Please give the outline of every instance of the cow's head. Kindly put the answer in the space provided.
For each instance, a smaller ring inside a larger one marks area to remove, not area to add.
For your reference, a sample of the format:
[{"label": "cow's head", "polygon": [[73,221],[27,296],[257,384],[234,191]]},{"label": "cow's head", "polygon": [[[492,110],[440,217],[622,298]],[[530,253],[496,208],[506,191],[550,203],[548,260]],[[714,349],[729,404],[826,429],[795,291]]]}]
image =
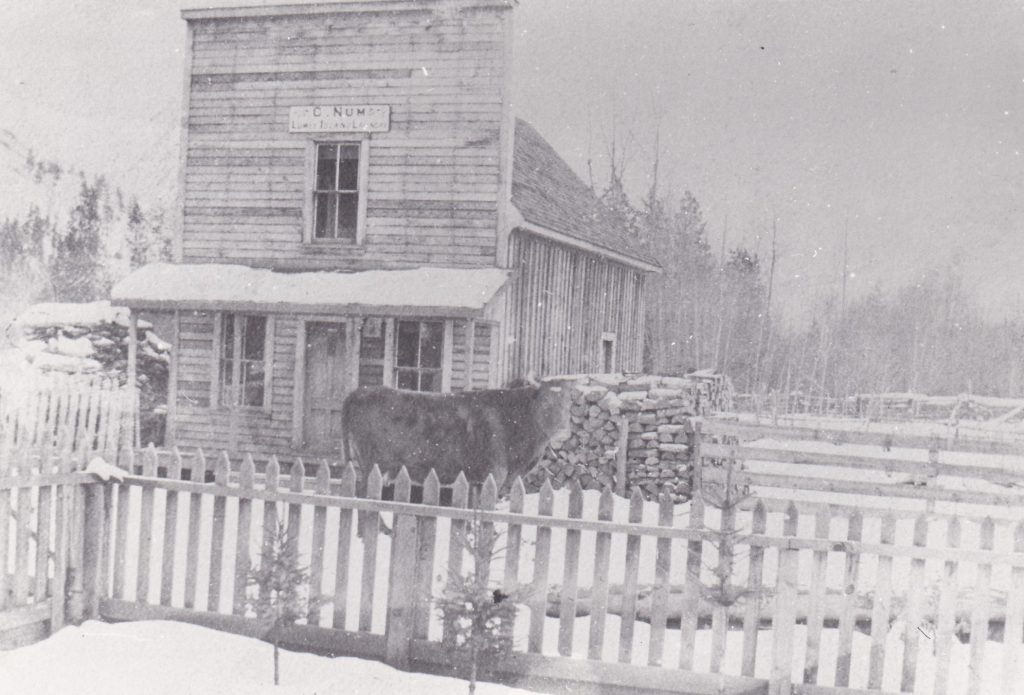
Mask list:
[{"label": "cow's head", "polygon": [[537,384],[536,400],[538,421],[550,437],[549,444],[553,447],[557,447],[570,436],[570,411],[572,388],[572,380],[566,379],[547,379]]}]

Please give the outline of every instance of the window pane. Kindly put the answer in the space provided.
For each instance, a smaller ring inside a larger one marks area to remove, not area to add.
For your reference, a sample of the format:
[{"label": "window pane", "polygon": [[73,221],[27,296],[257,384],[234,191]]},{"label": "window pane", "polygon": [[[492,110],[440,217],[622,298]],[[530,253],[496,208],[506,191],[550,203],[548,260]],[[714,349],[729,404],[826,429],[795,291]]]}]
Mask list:
[{"label": "window pane", "polygon": [[420,372],[420,391],[441,392],[441,375],[439,371],[429,370],[424,370]]},{"label": "window pane", "polygon": [[243,318],[244,328],[242,347],[242,358],[248,360],[263,360],[264,356],[266,317],[262,316],[248,316]]},{"label": "window pane", "polygon": [[222,348],[221,353],[222,357],[229,359],[233,356],[234,344],[234,314],[230,313],[226,313],[222,315]]},{"label": "window pane", "polygon": [[396,385],[398,389],[413,390],[417,390],[417,375],[415,370],[401,369],[396,370]]},{"label": "window pane", "polygon": [[358,187],[359,145],[341,145],[341,157],[338,170],[338,183],[337,190],[348,191],[355,191]]},{"label": "window pane", "polygon": [[233,368],[233,360],[224,358],[221,362],[220,380],[221,394],[221,403],[227,405],[231,404],[231,387]]},{"label": "window pane", "polygon": [[397,338],[396,361],[396,365],[402,367],[413,367],[417,366],[417,352],[419,333],[419,326],[418,322],[406,321],[398,322]]},{"label": "window pane", "polygon": [[356,234],[358,207],[358,194],[338,194],[337,199],[338,211],[338,238],[344,238],[355,239]]},{"label": "window pane", "polygon": [[315,238],[334,238],[336,234],[336,214],[337,196],[334,194],[323,194],[319,193],[315,195],[315,227],[314,232]]},{"label": "window pane", "polygon": [[439,322],[424,322],[422,325],[420,352],[420,362],[419,366],[424,367],[437,368],[441,368],[441,357],[443,340],[444,334],[443,323]]},{"label": "window pane", "polygon": [[264,393],[264,386],[262,381],[247,384],[242,393],[242,405],[251,406],[262,406],[264,401],[263,395]]},{"label": "window pane", "polygon": [[337,146],[332,144],[328,145],[322,144],[317,146],[316,187],[317,190],[335,190],[337,162]]},{"label": "window pane", "polygon": [[264,378],[265,369],[263,361],[244,361],[241,366],[241,372],[243,383],[248,384],[257,382],[262,383]]}]

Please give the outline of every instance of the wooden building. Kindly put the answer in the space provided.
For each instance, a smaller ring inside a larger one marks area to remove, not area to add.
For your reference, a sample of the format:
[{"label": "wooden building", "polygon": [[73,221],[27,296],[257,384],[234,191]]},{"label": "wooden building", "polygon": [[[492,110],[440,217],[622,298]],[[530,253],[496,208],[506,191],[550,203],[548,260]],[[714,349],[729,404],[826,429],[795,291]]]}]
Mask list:
[{"label": "wooden building", "polygon": [[345,0],[333,3],[186,11],[188,62],[182,122],[181,201],[174,263],[143,267],[114,287],[113,300],[134,310],[173,312],[173,355],[168,431],[173,444],[265,454],[330,453],[338,447],[340,406],[345,394],[363,383],[442,391],[497,386],[522,375],[637,370],[641,368],[645,275],[659,268],[627,234],[609,224],[593,194],[533,128],[510,113],[509,86],[513,11],[510,0]]}]

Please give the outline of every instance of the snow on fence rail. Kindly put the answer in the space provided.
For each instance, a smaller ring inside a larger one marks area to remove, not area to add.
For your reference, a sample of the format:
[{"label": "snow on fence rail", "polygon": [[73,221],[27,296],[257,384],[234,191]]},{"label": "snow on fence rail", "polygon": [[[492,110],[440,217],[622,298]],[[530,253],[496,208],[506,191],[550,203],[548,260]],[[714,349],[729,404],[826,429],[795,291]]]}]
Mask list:
[{"label": "snow on fence rail", "polygon": [[[489,568],[497,589],[528,588],[517,623],[518,650],[496,670],[505,679],[540,677],[639,688],[667,687],[690,692],[844,692],[848,688],[927,692],[1013,692],[1024,631],[1024,521],[1011,522],[913,509],[752,499],[734,505],[716,492],[679,506],[664,496],[656,503],[572,487],[527,495],[517,480],[508,500],[499,500],[493,483],[483,486],[473,507],[464,479],[452,488],[452,506],[442,506],[436,476],[423,485],[423,504],[411,504],[408,476],[396,480],[394,500],[381,500],[384,480],[372,470],[365,498],[354,498],[356,470],[349,468],[333,482],[326,462],[308,470],[298,461],[285,477],[273,458],[258,476],[253,459],[191,457],[149,449],[141,457],[139,472],[118,484],[96,485],[65,463],[33,473],[33,478],[0,473],[0,508],[8,499],[17,513],[8,545],[0,535],[0,554],[14,570],[15,600],[0,604],[0,630],[27,610],[54,615],[60,552],[41,565],[33,537],[65,538],[73,598],[81,596],[81,615],[117,620],[173,618],[257,636],[261,631],[245,605],[245,572],[280,518],[299,531],[300,552],[310,566],[310,593],[328,602],[286,633],[286,641],[295,646],[381,659],[410,668],[451,667],[452,656],[430,598],[438,595],[445,572],[473,562],[455,541],[463,524],[475,520],[491,523],[504,538],[505,552]],[[702,444],[704,489],[735,491],[739,501],[745,484],[735,458],[757,448]],[[62,494],[81,494],[81,540],[54,534],[52,502]],[[863,454],[839,459],[821,458],[826,468],[862,462]],[[913,460],[893,459],[899,474],[914,474]],[[392,537],[376,533],[383,523],[393,529]]]}]

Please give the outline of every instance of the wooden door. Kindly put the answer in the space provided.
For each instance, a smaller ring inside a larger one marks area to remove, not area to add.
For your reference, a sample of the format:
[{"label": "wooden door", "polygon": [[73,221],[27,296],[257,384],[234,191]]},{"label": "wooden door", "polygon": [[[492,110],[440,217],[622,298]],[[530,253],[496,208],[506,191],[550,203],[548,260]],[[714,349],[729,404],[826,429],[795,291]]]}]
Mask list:
[{"label": "wooden door", "polygon": [[341,424],[342,404],[351,387],[346,345],[346,325],[342,323],[315,322],[307,324],[306,333],[304,438],[305,448],[313,451],[327,453],[339,453],[341,448]]}]

